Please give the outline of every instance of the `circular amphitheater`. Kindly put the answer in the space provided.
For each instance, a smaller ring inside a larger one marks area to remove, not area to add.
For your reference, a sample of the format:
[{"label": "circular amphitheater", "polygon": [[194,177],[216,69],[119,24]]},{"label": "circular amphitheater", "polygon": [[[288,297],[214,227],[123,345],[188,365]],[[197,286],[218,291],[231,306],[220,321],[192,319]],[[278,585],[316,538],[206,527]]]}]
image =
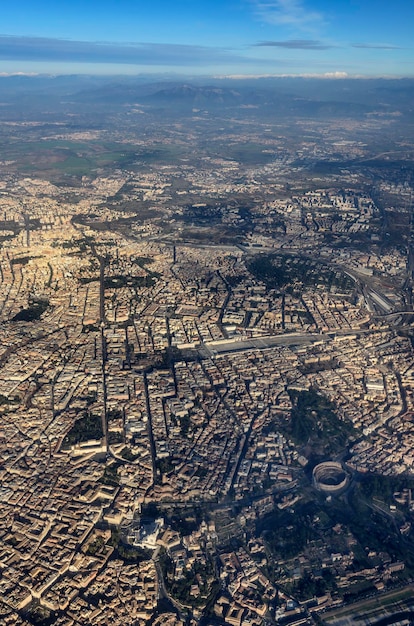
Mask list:
[{"label": "circular amphitheater", "polygon": [[348,486],[349,478],[347,474],[340,463],[332,461],[328,461],[318,464],[314,469],[312,475],[313,483],[314,487],[320,491],[331,494],[339,492]]}]

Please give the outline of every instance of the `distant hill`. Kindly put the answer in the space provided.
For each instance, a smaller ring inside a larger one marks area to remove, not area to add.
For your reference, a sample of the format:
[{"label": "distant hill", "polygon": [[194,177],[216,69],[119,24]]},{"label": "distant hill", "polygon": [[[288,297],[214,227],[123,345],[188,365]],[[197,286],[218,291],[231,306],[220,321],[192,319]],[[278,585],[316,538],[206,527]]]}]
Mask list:
[{"label": "distant hill", "polygon": [[333,118],[341,117],[360,118],[372,113],[389,114],[398,113],[409,119],[413,112],[414,80],[408,79],[387,80],[383,79],[316,79],[310,78],[214,79],[188,78],[184,80],[141,76],[121,76],[115,77],[70,75],[66,76],[16,76],[0,77],[0,101],[3,105],[1,118],[29,117],[31,112],[52,118],[62,112],[84,117],[93,116],[97,110],[102,116],[119,111],[120,106],[138,104],[156,115],[161,111],[167,111],[172,115],[192,115],[195,108],[214,113],[220,111],[244,111],[246,116],[262,115],[264,119],[272,119],[276,116],[286,117]]},{"label": "distant hill", "polygon": [[173,102],[182,104],[182,103],[194,105],[219,104],[237,105],[243,102],[243,96],[241,92],[236,90],[216,87],[202,87],[194,85],[184,84],[158,90],[144,99],[148,102],[158,103],[166,102],[171,103]]}]

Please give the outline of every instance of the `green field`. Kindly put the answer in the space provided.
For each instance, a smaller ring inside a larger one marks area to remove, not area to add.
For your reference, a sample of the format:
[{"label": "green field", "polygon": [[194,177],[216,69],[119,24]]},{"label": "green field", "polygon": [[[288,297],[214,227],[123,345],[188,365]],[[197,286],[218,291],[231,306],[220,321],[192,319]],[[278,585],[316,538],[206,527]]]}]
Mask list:
[{"label": "green field", "polygon": [[[88,141],[73,141],[62,139],[47,139],[43,140],[6,142],[0,146],[2,159],[10,162],[9,168],[31,175],[42,175],[53,180],[63,175],[70,176],[78,176],[89,175],[95,170],[109,166],[135,168],[159,163],[166,164],[176,164],[182,159],[193,157],[186,146],[178,144],[156,142],[145,145],[134,145],[108,141],[100,141],[95,139]],[[235,143],[224,146],[215,142],[208,151],[213,156],[218,156],[237,161],[244,165],[263,165],[272,160],[275,156],[267,151],[268,146],[257,144],[253,142]]]},{"label": "green field", "polygon": [[173,163],[183,156],[183,148],[168,144],[163,144],[151,146],[133,146],[124,143],[91,141],[79,142],[64,140],[51,140],[8,143],[0,146],[3,160],[11,162],[9,167],[18,171],[39,176],[43,175],[53,180],[63,175],[76,176],[89,175],[96,170],[106,167],[129,167],[134,168],[135,164],[142,166],[143,163],[153,164],[158,162],[165,163]]},{"label": "green field", "polygon": [[275,156],[273,152],[268,152],[270,146],[266,145],[263,145],[252,142],[226,144],[220,144],[218,145],[212,144],[211,149],[209,148],[209,152],[211,152],[211,156],[215,156],[214,152],[218,150],[217,156],[221,158],[226,158],[234,160],[243,165],[264,165],[274,160]]}]

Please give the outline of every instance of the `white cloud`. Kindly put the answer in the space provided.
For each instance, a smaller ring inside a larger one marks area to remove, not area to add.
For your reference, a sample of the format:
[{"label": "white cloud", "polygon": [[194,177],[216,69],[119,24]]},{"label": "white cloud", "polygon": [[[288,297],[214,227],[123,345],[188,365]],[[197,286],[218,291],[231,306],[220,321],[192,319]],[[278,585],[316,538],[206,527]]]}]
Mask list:
[{"label": "white cloud", "polygon": [[[238,63],[243,65],[256,64],[257,60],[225,48],[196,45],[142,42],[130,43],[79,41],[51,38],[4,35],[0,34],[0,61],[36,62],[114,64],[121,65],[162,66],[170,67],[174,66],[191,67],[197,66],[226,65]],[[271,61],[262,60],[263,64]]]},{"label": "white cloud", "polygon": [[317,25],[324,23],[325,19],[322,13],[307,9],[301,0],[255,0],[255,4],[257,15],[266,22],[271,24],[288,26],[297,28],[301,30],[308,30],[312,29]]},{"label": "white cloud", "polygon": [[27,72],[17,71],[15,72],[0,72],[0,77],[22,76],[27,76],[31,77],[41,75],[37,72]]},{"label": "white cloud", "polygon": [[335,71],[337,72],[315,73],[293,73],[265,74],[232,74],[212,76],[213,78],[220,79],[252,79],[275,78],[305,78],[328,79],[364,78],[367,78],[364,76],[354,75],[350,76],[347,72]]},{"label": "white cloud", "polygon": [[338,79],[347,78],[349,73],[341,71],[337,71],[335,72],[328,72],[323,75],[326,78],[340,78]]}]

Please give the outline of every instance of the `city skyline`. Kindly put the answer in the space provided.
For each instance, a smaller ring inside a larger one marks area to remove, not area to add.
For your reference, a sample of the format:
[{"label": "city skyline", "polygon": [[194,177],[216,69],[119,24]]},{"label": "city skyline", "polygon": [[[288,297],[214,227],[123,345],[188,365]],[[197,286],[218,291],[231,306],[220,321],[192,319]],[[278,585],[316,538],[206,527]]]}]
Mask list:
[{"label": "city skyline", "polygon": [[222,2],[190,2],[181,0],[173,5],[162,0],[147,4],[135,3],[130,0],[98,2],[93,0],[85,6],[78,1],[61,3],[55,6],[44,0],[33,4],[25,0],[17,6],[9,5],[3,15],[2,33],[0,37],[0,74],[22,73],[171,74],[233,76],[288,75],[340,77],[347,76],[413,76],[414,58],[410,35],[410,25],[414,16],[414,7],[400,0],[392,4],[366,0],[361,8],[342,0],[333,6],[326,0],[226,0]]}]

